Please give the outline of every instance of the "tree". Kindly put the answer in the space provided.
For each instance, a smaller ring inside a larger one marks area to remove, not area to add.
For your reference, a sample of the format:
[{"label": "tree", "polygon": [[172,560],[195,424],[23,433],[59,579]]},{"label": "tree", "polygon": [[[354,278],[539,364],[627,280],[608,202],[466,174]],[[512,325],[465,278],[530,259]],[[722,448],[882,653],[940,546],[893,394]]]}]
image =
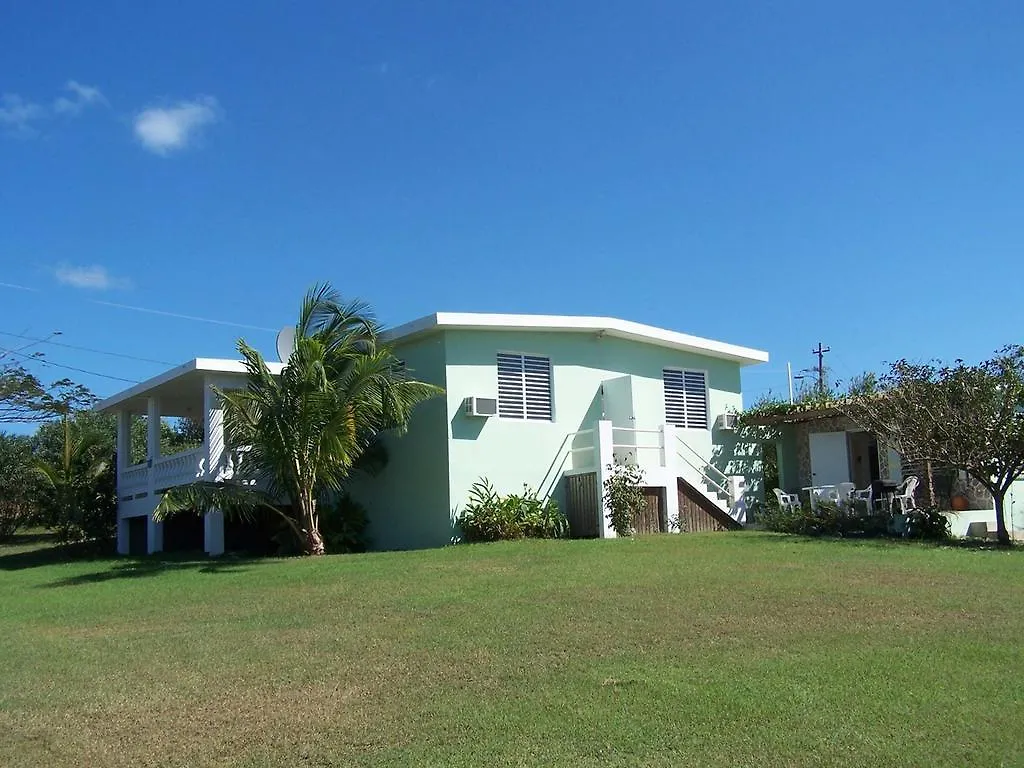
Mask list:
[{"label": "tree", "polygon": [[911,363],[903,359],[891,365],[890,371],[878,380],[873,391],[836,403],[853,420],[873,432],[911,461],[926,461],[964,471],[977,480],[991,493],[995,506],[998,540],[1007,545],[1010,541],[1004,518],[1004,498],[1012,482],[1024,472],[1024,347],[1015,345],[1000,349],[992,359],[973,366],[957,361],[951,366]]},{"label": "tree", "polygon": [[324,554],[318,507],[324,499],[343,490],[352,471],[385,430],[404,431],[416,404],[441,392],[434,386],[412,379],[389,345],[381,339],[381,329],[368,307],[360,302],[344,302],[328,284],[313,287],[304,298],[297,323],[295,349],[279,377],[272,375],[260,353],[241,340],[237,343],[247,372],[247,388],[216,392],[223,405],[225,439],[228,446],[245,446],[232,479],[174,487],[165,493],[153,516],[159,521],[184,510],[201,513],[216,509],[229,516],[246,518],[262,508],[281,516],[293,531],[307,554]]},{"label": "tree", "polygon": [[116,518],[116,489],[112,458],[103,433],[91,428],[87,421],[78,422],[70,411],[61,416],[60,423],[63,436],[60,456],[55,459],[36,458],[34,464],[45,485],[40,500],[44,523],[56,532],[58,539],[65,542],[95,539],[109,539],[113,534]]},{"label": "tree", "polygon": [[39,404],[45,390],[36,377],[19,364],[6,362],[0,357],[0,423],[17,423],[35,421],[40,418]]},{"label": "tree", "polygon": [[39,494],[40,479],[33,466],[31,440],[27,436],[23,436],[0,433],[0,542],[9,540],[19,527],[27,524],[36,517]]}]

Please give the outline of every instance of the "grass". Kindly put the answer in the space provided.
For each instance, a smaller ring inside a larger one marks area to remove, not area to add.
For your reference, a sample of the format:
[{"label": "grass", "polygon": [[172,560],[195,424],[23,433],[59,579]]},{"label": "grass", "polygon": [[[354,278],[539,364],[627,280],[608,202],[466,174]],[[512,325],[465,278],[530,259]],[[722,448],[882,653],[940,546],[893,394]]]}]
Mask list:
[{"label": "grass", "polygon": [[651,537],[634,541],[528,542],[457,547],[431,551],[285,560],[92,560],[58,563],[34,541],[0,550],[0,764],[11,766],[394,766],[425,765],[978,766],[1023,765],[1024,558],[1019,551],[988,551],[870,542],[814,541],[745,532]]}]

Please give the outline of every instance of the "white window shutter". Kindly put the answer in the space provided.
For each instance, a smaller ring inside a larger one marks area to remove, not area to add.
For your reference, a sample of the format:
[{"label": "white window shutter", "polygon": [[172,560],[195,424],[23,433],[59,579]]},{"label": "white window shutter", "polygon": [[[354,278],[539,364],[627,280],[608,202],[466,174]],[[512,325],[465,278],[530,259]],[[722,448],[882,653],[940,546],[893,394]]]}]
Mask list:
[{"label": "white window shutter", "polygon": [[678,427],[697,429],[708,429],[708,400],[706,374],[701,371],[687,371],[675,369],[663,369],[663,376],[666,422]]},{"label": "white window shutter", "polygon": [[553,416],[551,363],[549,358],[526,355],[499,353],[497,357],[498,381],[498,413],[500,417],[514,419],[544,420],[551,421]]}]

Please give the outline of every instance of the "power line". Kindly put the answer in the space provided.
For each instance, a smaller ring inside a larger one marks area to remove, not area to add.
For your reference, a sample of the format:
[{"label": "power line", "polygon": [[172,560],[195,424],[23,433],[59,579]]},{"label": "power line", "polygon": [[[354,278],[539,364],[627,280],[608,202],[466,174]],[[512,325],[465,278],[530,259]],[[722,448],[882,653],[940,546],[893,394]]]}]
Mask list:
[{"label": "power line", "polygon": [[87,299],[89,302],[100,305],[130,310],[157,315],[238,328],[276,333],[277,329],[263,327],[233,322],[200,317],[196,316],[117,303],[93,299]]},{"label": "power line", "polygon": [[0,335],[28,340],[35,343],[39,343],[92,353],[105,355],[125,359],[155,364],[171,366],[176,364],[167,361],[148,358],[127,354],[74,345],[50,340],[53,337],[42,338],[32,337],[27,335],[8,332],[0,331]]},{"label": "power line", "polygon": [[140,383],[135,379],[130,379],[97,372],[77,367],[50,361],[35,355],[28,355],[14,350],[6,349],[0,349],[0,352],[11,354],[31,362],[37,363],[46,366],[50,366],[74,371],[85,374],[122,382],[133,384]]}]

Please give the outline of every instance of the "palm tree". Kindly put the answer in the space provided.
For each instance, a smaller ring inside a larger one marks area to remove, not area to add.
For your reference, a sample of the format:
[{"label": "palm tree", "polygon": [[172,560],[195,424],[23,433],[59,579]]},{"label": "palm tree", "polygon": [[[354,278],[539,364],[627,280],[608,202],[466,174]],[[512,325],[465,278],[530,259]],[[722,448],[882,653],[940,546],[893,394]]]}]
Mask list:
[{"label": "palm tree", "polygon": [[324,554],[317,507],[324,498],[343,489],[355,466],[384,430],[405,431],[415,405],[442,392],[438,388],[411,378],[388,344],[381,339],[381,329],[369,307],[361,302],[344,302],[328,283],[313,287],[304,298],[296,327],[295,349],[279,376],[272,375],[261,355],[242,340],[237,344],[247,371],[247,389],[217,391],[223,406],[226,443],[245,449],[231,481],[200,482],[167,490],[153,515],[157,521],[187,509],[200,513],[219,508],[225,515],[246,518],[261,508],[283,517],[308,554]]},{"label": "palm tree", "polygon": [[35,459],[33,463],[43,482],[44,493],[43,506],[49,527],[56,529],[59,540],[68,541],[108,535],[116,517],[116,500],[113,496],[113,479],[103,480],[111,471],[111,462],[105,453],[105,439],[101,433],[76,424],[72,418],[72,410],[68,408],[61,414],[62,434],[61,454],[55,460]]}]

